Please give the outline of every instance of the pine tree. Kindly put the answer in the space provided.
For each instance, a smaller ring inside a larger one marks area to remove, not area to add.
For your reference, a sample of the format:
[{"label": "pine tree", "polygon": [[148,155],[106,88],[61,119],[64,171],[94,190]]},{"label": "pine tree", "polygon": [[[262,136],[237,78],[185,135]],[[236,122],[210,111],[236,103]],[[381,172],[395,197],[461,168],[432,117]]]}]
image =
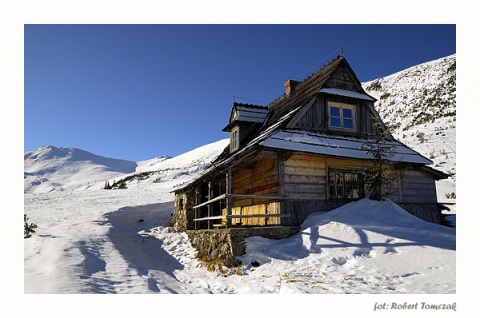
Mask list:
[{"label": "pine tree", "polygon": [[25,213],[24,216],[24,240],[25,238],[29,238],[31,237],[31,233],[35,233],[34,227],[35,228],[37,228],[37,225],[33,223],[28,224],[28,218]]},{"label": "pine tree", "polygon": [[111,185],[110,185],[108,180],[105,182],[104,189],[111,189],[112,188]]},{"label": "pine tree", "polygon": [[388,159],[392,157],[394,153],[394,145],[390,143],[390,129],[380,122],[379,118],[376,116],[372,116],[373,122],[375,129],[375,135],[370,141],[366,142],[363,148],[365,150],[373,157],[372,167],[366,171],[366,177],[365,179],[367,188],[370,192],[369,198],[372,200],[383,201],[388,194],[389,194],[388,189],[395,176],[387,171],[388,165],[387,163]]}]

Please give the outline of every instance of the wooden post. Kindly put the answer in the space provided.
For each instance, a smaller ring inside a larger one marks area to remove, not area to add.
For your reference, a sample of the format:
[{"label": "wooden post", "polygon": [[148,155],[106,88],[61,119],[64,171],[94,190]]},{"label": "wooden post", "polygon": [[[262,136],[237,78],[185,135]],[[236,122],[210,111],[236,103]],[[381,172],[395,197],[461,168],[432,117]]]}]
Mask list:
[{"label": "wooden post", "polygon": [[[266,203],[264,204],[265,210],[264,214],[267,215],[268,213],[268,204]],[[264,223],[265,226],[269,225],[268,224],[268,218],[269,217],[265,216]]]},{"label": "wooden post", "polygon": [[[195,187],[195,206],[199,205],[198,204],[198,189],[199,188]],[[198,208],[194,208],[194,211],[195,219],[198,219]],[[194,221],[194,227],[196,231],[197,229],[197,221]]]},{"label": "wooden post", "polygon": [[326,200],[329,201],[330,201],[330,184],[331,180],[329,178],[329,168],[327,164],[325,168],[326,174]]},{"label": "wooden post", "polygon": [[403,198],[402,175],[401,171],[399,171],[398,174],[398,179],[397,177],[399,189],[398,191],[399,193],[399,202],[403,202]]},{"label": "wooden post", "polygon": [[[212,199],[212,195],[211,182],[212,181],[208,182],[208,193],[207,197],[209,201],[210,200]],[[207,205],[207,217],[211,217],[211,203]],[[207,223],[207,228],[210,229],[212,221],[210,220],[208,220]]]},{"label": "wooden post", "polygon": [[226,202],[227,208],[227,227],[231,227],[231,225],[232,221],[230,217],[232,214],[232,199],[230,195],[232,191],[232,182],[231,173],[232,175],[231,167],[228,167],[226,175]]},{"label": "wooden post", "polygon": [[282,158],[282,156],[280,150],[277,154],[278,170],[278,182],[280,183],[280,187],[279,188],[278,193],[280,196],[284,196],[285,192],[285,186],[284,188],[285,180],[285,173],[284,162]]}]

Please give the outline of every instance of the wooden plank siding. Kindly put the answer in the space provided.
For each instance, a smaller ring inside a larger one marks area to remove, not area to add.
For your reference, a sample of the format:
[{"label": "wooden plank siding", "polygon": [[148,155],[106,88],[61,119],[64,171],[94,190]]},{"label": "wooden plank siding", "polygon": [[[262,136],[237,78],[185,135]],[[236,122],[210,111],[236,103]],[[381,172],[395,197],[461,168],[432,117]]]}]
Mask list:
[{"label": "wooden plank siding", "polygon": [[411,170],[406,170],[401,173],[402,198],[401,202],[410,203],[437,203],[437,198],[435,180],[431,178],[423,173],[419,171]]},{"label": "wooden plank siding", "polygon": [[[271,203],[260,204],[249,206],[239,206],[232,208],[232,216],[239,215],[245,216],[250,215],[254,215],[265,214],[271,215],[280,214],[280,202],[269,202]],[[253,226],[258,226],[281,225],[281,217],[268,217],[252,217],[236,218],[232,218],[232,225]],[[226,216],[226,210],[224,210],[222,214]]]},{"label": "wooden plank siding", "polygon": [[327,200],[327,173],[328,169],[340,169],[344,170],[355,169],[365,169],[365,163],[359,160],[332,158],[311,155],[299,154],[293,154],[288,160],[283,163],[284,167],[284,186],[287,199],[308,200]]},{"label": "wooden plank siding", "polygon": [[[276,158],[268,157],[263,157],[252,163],[251,167],[238,169],[232,173],[232,193],[235,194],[270,195],[278,195],[279,184],[278,161]],[[233,207],[240,207],[264,203],[269,200],[254,198],[233,198]]]},{"label": "wooden plank siding", "polygon": [[[361,100],[355,100],[355,99],[343,96],[329,95],[319,95],[309,107],[297,115],[288,126],[288,128],[308,130],[311,131],[324,132],[328,131],[328,102],[336,102],[355,106],[355,123],[356,131],[353,133],[349,131],[348,135],[362,136],[375,134],[375,129],[372,117],[373,115],[370,109],[372,102]],[[338,134],[343,135],[342,131],[337,131]]]},{"label": "wooden plank siding", "polygon": [[284,180],[283,181],[285,194],[288,199],[311,200],[326,200],[326,170],[325,159],[317,156],[295,154],[283,163]]}]

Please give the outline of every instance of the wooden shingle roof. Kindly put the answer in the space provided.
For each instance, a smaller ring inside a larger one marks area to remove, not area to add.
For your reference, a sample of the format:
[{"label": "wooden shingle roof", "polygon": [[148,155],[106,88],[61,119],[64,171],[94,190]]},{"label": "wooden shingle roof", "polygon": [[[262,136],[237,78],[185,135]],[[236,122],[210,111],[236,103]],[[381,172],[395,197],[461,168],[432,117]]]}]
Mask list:
[{"label": "wooden shingle roof", "polygon": [[[351,67],[343,56],[337,56],[335,59],[328,63],[315,73],[303,81],[296,84],[294,91],[288,95],[284,95],[268,105],[268,107],[271,112],[264,128],[265,129],[277,122],[281,118],[295,108],[305,104],[320,91],[320,89],[325,88],[327,82],[331,76],[340,66],[345,66],[351,70]],[[352,70],[351,75],[360,83]],[[359,84],[359,90],[364,91]]]}]

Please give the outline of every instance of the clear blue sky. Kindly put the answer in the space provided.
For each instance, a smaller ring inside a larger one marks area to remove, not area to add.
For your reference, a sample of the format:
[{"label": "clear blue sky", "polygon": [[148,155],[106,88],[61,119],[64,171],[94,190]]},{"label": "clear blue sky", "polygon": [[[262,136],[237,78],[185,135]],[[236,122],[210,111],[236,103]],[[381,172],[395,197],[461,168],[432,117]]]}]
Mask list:
[{"label": "clear blue sky", "polygon": [[227,124],[234,99],[240,102],[266,105],[284,92],[283,82],[291,78],[304,79],[334,57],[333,52],[343,45],[344,54],[361,82],[373,80],[418,64],[456,53],[456,25],[448,25],[186,25],[28,25],[24,26],[24,150],[29,151],[48,145],[80,148],[102,156],[138,161],[149,159],[165,154],[174,156],[229,136],[220,130]]}]

